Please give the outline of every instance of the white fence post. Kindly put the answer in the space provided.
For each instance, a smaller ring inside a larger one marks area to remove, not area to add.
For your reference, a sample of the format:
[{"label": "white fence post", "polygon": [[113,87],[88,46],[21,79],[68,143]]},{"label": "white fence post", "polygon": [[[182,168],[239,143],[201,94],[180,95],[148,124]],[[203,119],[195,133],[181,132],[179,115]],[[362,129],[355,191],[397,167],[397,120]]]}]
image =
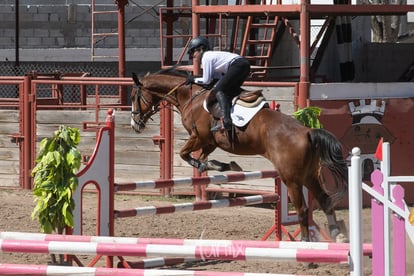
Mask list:
[{"label": "white fence post", "polygon": [[350,260],[351,270],[350,275],[357,276],[363,276],[363,262],[362,229],[362,182],[361,184],[362,175],[361,170],[360,149],[356,147],[352,149],[351,167],[348,171],[349,175],[349,211],[350,245]]}]

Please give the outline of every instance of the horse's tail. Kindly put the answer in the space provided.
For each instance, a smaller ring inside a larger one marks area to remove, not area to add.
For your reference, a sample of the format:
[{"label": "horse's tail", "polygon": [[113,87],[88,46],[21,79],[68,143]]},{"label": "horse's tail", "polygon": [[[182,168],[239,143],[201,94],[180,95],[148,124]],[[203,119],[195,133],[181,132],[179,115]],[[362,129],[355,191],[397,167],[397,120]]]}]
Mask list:
[{"label": "horse's tail", "polygon": [[331,200],[334,205],[340,200],[344,197],[347,192],[348,188],[348,167],[346,162],[343,157],[342,146],[341,144],[335,136],[329,132],[323,129],[312,129],[310,133],[310,137],[311,143],[313,147],[319,154],[320,161],[322,166],[328,168],[334,177],[335,183],[337,187],[341,187],[343,188],[330,196]]}]

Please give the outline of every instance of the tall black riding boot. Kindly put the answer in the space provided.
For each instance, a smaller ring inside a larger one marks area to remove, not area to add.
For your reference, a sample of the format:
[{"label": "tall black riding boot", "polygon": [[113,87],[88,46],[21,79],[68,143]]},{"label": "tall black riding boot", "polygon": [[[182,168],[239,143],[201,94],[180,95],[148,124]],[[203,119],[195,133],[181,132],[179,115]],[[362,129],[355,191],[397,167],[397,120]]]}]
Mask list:
[{"label": "tall black riding boot", "polygon": [[225,94],[221,91],[217,91],[216,93],[216,97],[222,113],[221,122],[215,126],[211,128],[212,133],[213,132],[223,130],[231,130],[232,122],[231,118],[230,117],[230,107],[229,100]]}]

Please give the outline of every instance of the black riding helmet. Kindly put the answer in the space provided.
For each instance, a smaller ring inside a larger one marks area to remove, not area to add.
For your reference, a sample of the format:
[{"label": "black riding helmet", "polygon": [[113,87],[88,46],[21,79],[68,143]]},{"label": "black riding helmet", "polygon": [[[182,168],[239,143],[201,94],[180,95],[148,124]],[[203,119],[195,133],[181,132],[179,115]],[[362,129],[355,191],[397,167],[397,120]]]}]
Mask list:
[{"label": "black riding helmet", "polygon": [[191,57],[195,50],[199,48],[200,48],[206,51],[211,49],[210,48],[210,47],[208,39],[204,37],[200,36],[191,40],[189,44],[188,51],[187,53],[191,56],[189,57]]}]

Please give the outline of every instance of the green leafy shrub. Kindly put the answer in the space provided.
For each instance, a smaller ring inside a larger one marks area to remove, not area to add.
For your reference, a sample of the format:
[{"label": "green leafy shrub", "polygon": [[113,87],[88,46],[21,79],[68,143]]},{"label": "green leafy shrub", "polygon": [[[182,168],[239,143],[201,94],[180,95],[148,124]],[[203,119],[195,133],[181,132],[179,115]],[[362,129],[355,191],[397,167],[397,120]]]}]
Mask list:
[{"label": "green leafy shrub", "polygon": [[60,126],[52,138],[45,138],[41,141],[40,146],[39,153],[36,159],[36,165],[32,172],[32,176],[34,176],[34,183],[33,194],[35,198],[36,205],[32,213],[32,219],[38,218],[41,232],[48,233],[55,231],[61,235],[66,227],[73,227],[73,212],[75,205],[72,197],[72,193],[77,188],[78,182],[76,174],[81,164],[81,155],[77,147],[80,141],[80,133],[79,129],[64,126]]},{"label": "green leafy shrub", "polygon": [[321,110],[319,107],[311,106],[310,107],[306,107],[302,109],[299,108],[298,110],[293,113],[293,116],[298,120],[304,125],[310,128],[321,128],[323,127],[318,118],[321,114]]}]

